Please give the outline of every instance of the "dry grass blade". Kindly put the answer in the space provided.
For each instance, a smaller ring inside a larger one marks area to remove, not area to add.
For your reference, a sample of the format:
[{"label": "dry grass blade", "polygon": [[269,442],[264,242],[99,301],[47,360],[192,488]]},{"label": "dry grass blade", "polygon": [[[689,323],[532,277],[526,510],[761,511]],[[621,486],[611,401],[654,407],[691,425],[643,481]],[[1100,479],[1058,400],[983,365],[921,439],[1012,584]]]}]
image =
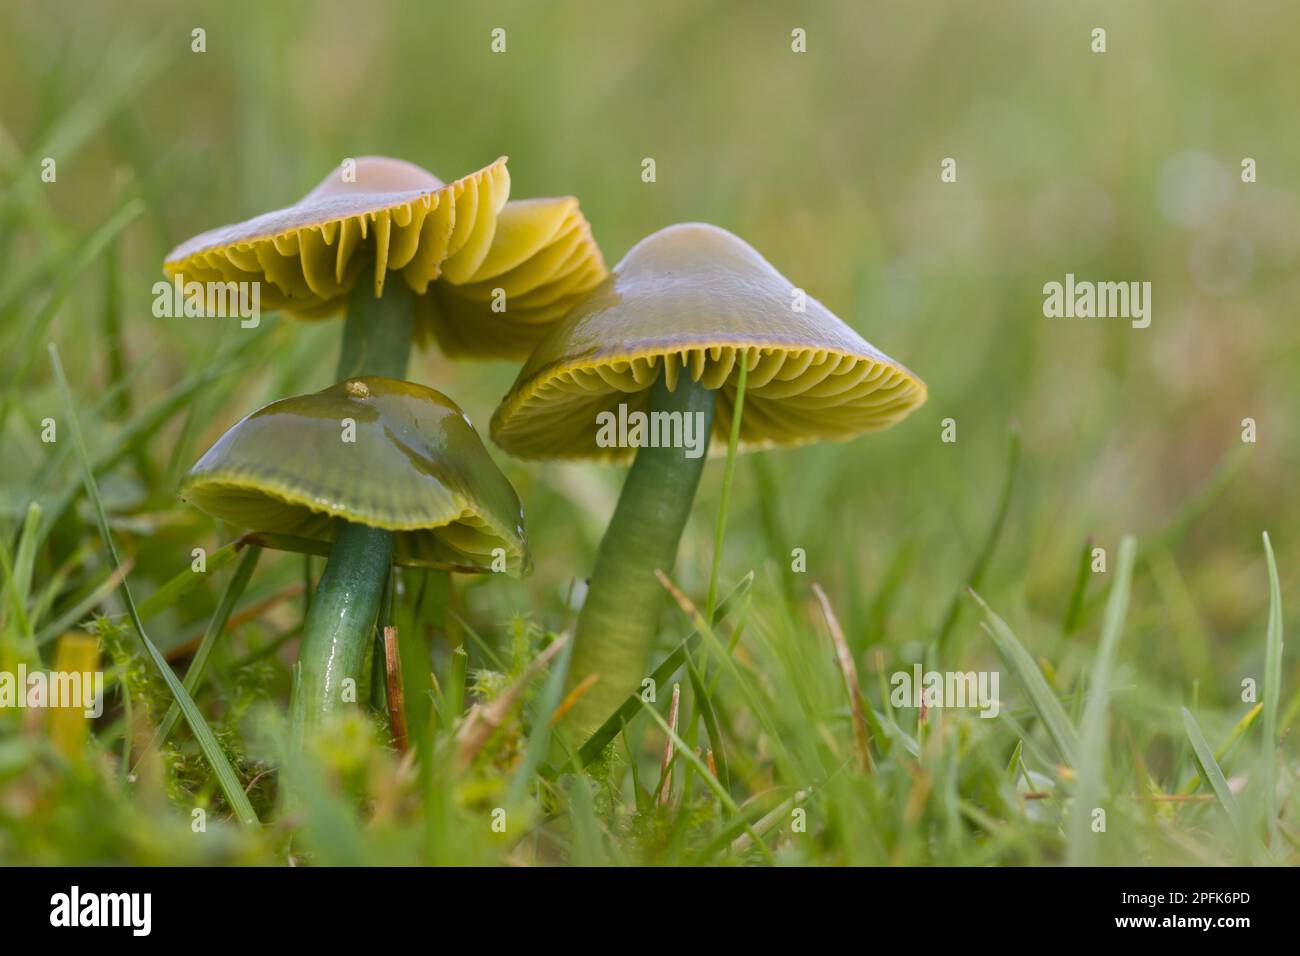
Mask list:
[{"label": "dry grass blade", "polygon": [[393,743],[399,752],[406,753],[409,749],[408,734],[403,687],[401,679],[401,663],[396,627],[386,626],[383,630],[386,671],[387,697]]},{"label": "dry grass blade", "polygon": [[555,658],[571,638],[571,631],[566,631],[532,661],[519,678],[497,697],[485,705],[477,704],[472,706],[456,735],[456,758],[458,766],[462,769],[467,766],[500,726],[531,680]]},{"label": "dry grass blade", "polygon": [[[305,588],[302,582],[298,582],[282,589],[253,605],[231,616],[225,626],[225,632],[232,632],[243,625],[256,620],[272,608],[288,600],[298,597],[304,593]],[[177,661],[195,652],[204,638],[204,634],[199,634],[166,652],[166,657],[169,662]]]},{"label": "dry grass blade", "polygon": [[[662,807],[668,804],[671,795],[672,773],[671,768],[674,752],[674,738],[671,734],[666,736],[661,765],[661,784],[658,797],[658,804]],[[669,713],[668,723],[671,730],[676,733],[678,726],[679,709],[681,689],[680,684],[674,683]]]},{"label": "dry grass blade", "polygon": [[675,585],[667,575],[660,569],[656,569],[655,574],[660,583],[669,593],[681,609],[696,626],[702,628],[707,626],[705,620],[689,597]]},{"label": "dry grass blade", "polygon": [[580,698],[599,682],[599,673],[590,673],[576,686],[567,694],[556,708],[549,722],[549,726],[553,727],[557,725]]},{"label": "dry grass blade", "polygon": [[861,691],[855,664],[843,632],[825,593],[819,584],[814,583],[812,589],[819,603],[835,648],[838,662],[850,700],[855,738],[862,767],[870,773],[875,769],[870,747],[870,741],[866,718],[863,708]]}]

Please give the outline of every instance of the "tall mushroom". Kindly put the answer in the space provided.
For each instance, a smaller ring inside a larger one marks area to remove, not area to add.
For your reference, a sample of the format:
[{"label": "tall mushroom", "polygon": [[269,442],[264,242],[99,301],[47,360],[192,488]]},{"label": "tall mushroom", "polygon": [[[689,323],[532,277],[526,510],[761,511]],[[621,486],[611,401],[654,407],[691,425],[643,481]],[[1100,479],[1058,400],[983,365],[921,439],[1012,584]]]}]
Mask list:
[{"label": "tall mushroom", "polygon": [[348,380],[316,393],[277,401],[249,415],[226,432],[193,466],[181,484],[180,495],[201,510],[240,527],[274,534],[282,545],[311,552],[328,548],[329,559],[310,606],[299,655],[291,706],[293,725],[300,738],[341,705],[345,679],[362,689],[367,681],[373,633],[391,563],[433,565],[464,571],[523,573],[529,562],[522,511],[514,489],[493,462],[468,418],[450,398],[424,386],[382,377],[362,377]]},{"label": "tall mushroom", "polygon": [[[448,352],[473,357],[523,358],[551,323],[607,273],[586,221],[573,197],[507,203],[510,185],[505,157],[448,185],[417,165],[376,155],[344,163],[295,205],[197,235],[170,252],[163,265],[167,275],[199,282],[258,282],[261,306],[312,319],[333,313],[346,304],[347,318],[337,377],[375,373],[404,379],[411,340],[440,339]],[[358,281],[364,269],[373,273],[373,282]],[[386,282],[390,273],[400,273],[402,282]]]},{"label": "tall mushroom", "polygon": [[[747,382],[739,442],[741,450],[846,438],[891,426],[925,401],[927,388],[917,376],[872,346],[822,305],[793,286],[748,244],[725,230],[706,224],[679,224],[650,235],[630,250],[608,279],[553,328],[530,357],[493,417],[490,434],[503,449],[521,458],[634,460],[602,543],[578,622],[568,680],[571,688],[596,673],[597,681],[575,704],[566,717],[572,742],[581,743],[640,685],[652,649],[663,598],[654,570],[671,568],[701,475],[710,432],[730,433],[740,360],[745,355]],[[647,443],[609,442],[611,422]],[[690,440],[698,429],[696,448],[662,447]]]}]

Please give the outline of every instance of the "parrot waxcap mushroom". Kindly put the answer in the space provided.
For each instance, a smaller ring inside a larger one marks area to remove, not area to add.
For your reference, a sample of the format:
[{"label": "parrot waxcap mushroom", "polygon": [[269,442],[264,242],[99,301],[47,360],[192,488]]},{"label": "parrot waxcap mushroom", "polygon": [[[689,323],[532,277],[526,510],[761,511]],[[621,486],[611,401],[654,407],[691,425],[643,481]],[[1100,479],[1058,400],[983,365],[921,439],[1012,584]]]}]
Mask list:
[{"label": "parrot waxcap mushroom", "polygon": [[380,377],[348,379],[317,393],[277,401],[247,416],[220,437],[183,478],[179,494],[202,511],[242,528],[264,533],[267,545],[329,556],[306,620],[291,711],[295,727],[304,732],[345,701],[343,681],[352,678],[354,691],[367,683],[373,632],[392,563],[434,566],[459,571],[522,574],[530,566],[520,499],[459,407],[443,394],[421,385]]},{"label": "parrot waxcap mushroom", "polygon": [[531,355],[492,420],[492,437],[503,449],[520,458],[630,460],[637,448],[604,442],[595,424],[598,413],[647,410],[653,387],[661,378],[670,392],[684,380],[718,393],[712,433],[727,439],[741,353],[748,349],[746,393],[739,448],[745,450],[843,439],[889,427],[926,401],[926,385],[912,372],[871,345],[814,298],[805,296],[741,238],[712,225],[692,223],[670,226],[640,241],[617,266],[611,279],[564,318]]},{"label": "parrot waxcap mushroom", "polygon": [[[504,158],[449,184],[409,161],[372,156],[345,161],[295,205],[196,236],[169,253],[163,268],[173,279],[203,283],[257,283],[260,306],[307,318],[327,316],[345,308],[348,320],[338,378],[366,373],[404,377],[411,339],[426,343],[442,325],[422,316],[435,307],[434,291],[443,286],[466,286],[469,295],[456,299],[457,353],[482,358],[505,353],[522,358],[532,343],[489,328],[510,312],[509,291],[518,289],[520,319],[529,329],[547,320],[540,303],[550,294],[575,296],[593,269],[604,277],[604,264],[574,199],[533,201],[506,215],[507,228],[498,235],[499,219],[509,207],[510,179]],[[483,301],[478,285],[495,277],[506,292]],[[476,334],[474,322],[489,327]],[[390,281],[390,273],[400,273],[400,281]],[[583,242],[567,244],[576,233]],[[542,260],[524,268],[534,256]]]},{"label": "parrot waxcap mushroom", "polygon": [[519,458],[625,461],[636,456],[603,541],[578,622],[569,676],[571,687],[597,673],[598,679],[567,714],[578,745],[640,685],[654,640],[663,592],[653,572],[671,570],[713,433],[722,450],[732,426],[741,362],[747,375],[737,448],[747,450],[848,438],[890,427],[926,401],[927,387],[915,374],[868,343],[822,304],[793,285],[746,242],[719,227],[694,223],[671,226],[649,236],[632,248],[607,279],[552,328],[529,359],[492,418],[491,435],[500,447]]},{"label": "parrot waxcap mushroom", "polygon": [[411,290],[422,295],[439,276],[467,280],[487,255],[495,231],[496,217],[508,199],[510,184],[505,157],[448,185],[416,164],[388,157],[370,156],[343,163],[295,205],[197,235],[172,251],[164,261],[165,272],[202,281],[261,280],[263,304],[305,316],[325,314],[336,308],[358,279],[364,266],[369,266],[373,296],[382,297],[389,271],[399,272]]}]

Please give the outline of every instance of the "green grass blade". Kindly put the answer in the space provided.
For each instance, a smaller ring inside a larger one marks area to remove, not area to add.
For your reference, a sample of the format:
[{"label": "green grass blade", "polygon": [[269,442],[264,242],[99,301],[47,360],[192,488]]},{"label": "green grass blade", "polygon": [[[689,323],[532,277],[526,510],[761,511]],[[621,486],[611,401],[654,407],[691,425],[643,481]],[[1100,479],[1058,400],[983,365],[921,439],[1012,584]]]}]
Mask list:
[{"label": "green grass blade", "polygon": [[968,574],[962,589],[952,599],[933,646],[935,656],[941,656],[946,648],[948,640],[959,619],[963,606],[963,590],[976,590],[981,586],[984,576],[1004,527],[1015,485],[1020,455],[1020,427],[1014,422],[1009,426],[1006,473],[994,519],[980,551]]},{"label": "green grass blade", "polygon": [[1192,747],[1195,759],[1202,777],[1209,783],[1240,839],[1245,840],[1246,834],[1243,817],[1238,803],[1228,784],[1225,776],[1196,720],[1190,711],[1184,707],[1181,714],[1185,730]]},{"label": "green grass blade", "polygon": [[[741,810],[695,752],[669,725],[651,705],[637,698],[640,705],[660,728],[674,743],[674,752],[683,759],[690,763],[731,816],[740,816]],[[775,863],[775,859],[766,844],[750,825],[746,824],[743,829],[749,834],[755,845],[763,854],[769,863]]]},{"label": "green grass blade", "polygon": [[743,699],[751,715],[769,736],[777,749],[784,750],[784,743],[772,712],[772,698],[762,684],[752,664],[746,665],[743,671],[732,655],[735,645],[724,644],[717,636],[714,628],[704,618],[703,614],[662,571],[655,571],[660,582],[670,594],[682,613],[695,627],[704,645],[714,656],[721,666],[721,670],[733,677],[736,689]]},{"label": "green grass blade", "polygon": [[84,540],[76,546],[58,565],[51,568],[39,590],[34,591],[29,614],[33,629],[46,618],[50,608],[63,596],[67,595],[70,580],[75,580],[74,590],[88,580],[88,570],[76,575],[77,568],[83,568],[87,559],[95,552]]},{"label": "green grass blade", "polygon": [[718,582],[724,545],[727,517],[731,488],[733,483],[736,454],[743,415],[749,350],[741,350],[739,370],[720,500],[715,530],[714,544],[706,608],[706,620],[712,622],[716,606]]},{"label": "green grass blade", "polygon": [[[174,605],[193,589],[205,581],[205,575],[196,573],[191,568],[187,567],[161,586],[151,595],[139,603],[138,608],[141,618],[146,620]],[[246,538],[242,537],[228,543],[207,555],[206,566],[208,575],[215,572],[233,560],[242,549],[248,545]]]},{"label": "green grass blade", "polygon": [[[198,393],[226,374],[244,367],[241,348],[215,361],[203,370],[188,377],[134,417],[117,433],[109,444],[90,459],[96,474],[113,467],[143,442],[149,439]],[[40,539],[44,540],[56,522],[76,498],[79,489],[77,483],[72,483],[53,498],[42,521]]]},{"label": "green grass blade", "polygon": [[[1263,710],[1263,703],[1259,702],[1236,723],[1228,736],[1214,751],[1215,759],[1222,763],[1231,752],[1234,747],[1257,721]],[[1199,772],[1193,772],[1176,792],[1180,794],[1187,795],[1194,793],[1200,780]]]},{"label": "green grass blade", "polygon": [[66,261],[55,286],[36,317],[25,326],[24,342],[13,370],[10,384],[0,402],[0,433],[3,431],[17,389],[25,378],[52,321],[83,271],[99,258],[110,243],[133,221],[144,212],[145,207],[140,200],[131,200],[120,207],[80,245],[70,260]]},{"label": "green grass blade", "polygon": [[[135,379],[148,367],[152,364],[159,350],[158,345],[144,355],[141,361],[135,364],[125,378],[109,386],[90,407],[86,417],[90,420],[98,420],[111,413]],[[53,483],[58,475],[62,473],[67,457],[72,453],[66,442],[55,446],[54,450],[46,456],[30,483],[34,490],[32,497],[36,496],[36,489],[41,489]]]},{"label": "green grass blade", "polygon": [[791,563],[784,549],[785,537],[777,510],[777,503],[781,498],[776,489],[776,483],[772,475],[769,462],[764,452],[753,452],[749,457],[754,481],[756,502],[764,541],[769,555],[780,572],[780,584],[786,604],[792,607],[796,600],[795,574],[791,567]]},{"label": "green grass blade", "polygon": [[550,670],[535,714],[523,760],[512,778],[508,791],[506,805],[510,807],[517,806],[524,796],[536,769],[541,766],[550,745],[551,730],[550,723],[551,716],[564,698],[564,683],[568,670],[574,642],[570,639],[561,651]]},{"label": "green grass blade", "polygon": [[1270,846],[1276,846],[1278,817],[1277,798],[1277,772],[1278,714],[1281,695],[1281,684],[1283,660],[1283,627],[1281,589],[1276,561],[1269,535],[1265,531],[1263,538],[1269,577],[1269,608],[1267,629],[1263,694],[1263,742],[1265,765],[1262,784],[1266,789],[1266,802],[1270,840]]},{"label": "green grass blade", "polygon": [[1082,615],[1089,578],[1093,539],[1089,535],[1082,546],[1076,570],[1076,575],[1062,626],[1062,634],[1067,637],[1077,629]]},{"label": "green grass blade", "polygon": [[117,570],[112,571],[81,600],[71,608],[37,632],[35,639],[36,645],[40,647],[48,643],[91,616],[93,610],[118,589],[123,577]]},{"label": "green grass blade", "polygon": [[[749,351],[741,350],[736,394],[730,425],[728,447],[716,524],[705,616],[712,623],[716,611],[717,591],[724,545],[728,510],[734,476],[736,454],[743,415]],[[724,787],[729,786],[729,770],[724,742],[714,703],[706,685],[707,661],[703,672],[697,667],[687,647],[685,656],[695,709],[703,719],[719,776]],[[692,715],[688,719],[689,735],[694,743],[696,725]]]},{"label": "green grass blade", "polygon": [[[256,825],[259,821],[240,783],[239,779],[216,738],[191,697],[152,641],[148,637],[126,581],[121,586],[124,601],[133,625],[150,659],[169,688],[181,709],[230,806],[240,821],[247,825]],[[89,455],[84,442],[64,371],[55,345],[50,343],[49,352],[53,371],[82,470],[86,491],[93,505],[101,537],[115,569],[121,564],[108,524]]]},{"label": "green grass blade", "polygon": [[16,588],[25,601],[30,594],[37,547],[37,530],[41,517],[42,509],[38,503],[31,502],[26,512],[14,561],[14,579]]},{"label": "green grass blade", "polygon": [[[35,646],[30,623],[26,609],[26,595],[19,590],[14,570],[12,557],[2,537],[0,537],[0,572],[3,576],[4,593],[6,597],[13,623],[17,628],[21,644],[16,650],[23,660],[34,660]],[[8,628],[0,628],[0,651],[4,650],[3,644]],[[4,654],[0,652],[0,663],[8,663],[3,660]]]},{"label": "green grass blade", "polygon": [[297,833],[295,845],[299,839],[313,854],[312,863],[321,866],[357,867],[375,864],[372,845],[366,838],[355,810],[330,782],[326,768],[317,753],[294,745],[290,739],[286,722],[275,713],[266,718],[262,728],[263,745],[275,760],[280,778],[280,792],[284,794],[283,815],[295,819]]},{"label": "green grass blade", "polygon": [[[107,347],[106,361],[109,387],[115,386],[128,377],[126,366],[126,346],[124,338],[121,317],[122,310],[120,244],[112,243],[107,247],[104,259],[104,284],[102,318],[103,334]],[[131,401],[130,391],[124,389],[119,391],[112,408],[114,415],[119,418],[129,416]]]},{"label": "green grass blade", "polygon": [[[216,642],[223,633],[235,606],[245,590],[262,550],[257,547],[249,547],[245,552],[221,597],[219,604],[192,659],[183,683],[186,690],[191,696],[195,693],[202,679],[208,658]],[[179,703],[172,703],[157,731],[156,742],[160,746],[167,740],[180,715]]]},{"label": "green grass blade", "polygon": [[1029,696],[1035,711],[1044,724],[1065,764],[1071,768],[1076,767],[1081,744],[1060,702],[1051,689],[1037,664],[1004,621],[972,590],[971,595],[983,610],[986,616],[985,630],[993,641],[1000,655]]},{"label": "green grass blade", "polygon": [[[75,157],[122,105],[131,100],[159,74],[176,54],[179,47],[158,36],[148,45],[127,51],[122,47],[114,48],[104,62],[104,68],[85,89],[62,110],[44,132],[41,141],[26,155],[29,162],[39,157],[56,156],[61,165]],[[16,177],[0,199],[0,210],[24,202],[39,189],[35,177]]]},{"label": "green grass blade", "polygon": [[[577,757],[580,765],[584,768],[597,758],[604,749],[641,708],[642,702],[638,694],[633,694],[598,728],[578,750]],[[701,636],[698,630],[689,635],[654,671],[651,676],[657,686],[664,686],[684,663],[688,650],[693,648],[700,642]],[[717,620],[722,621],[748,592],[755,576],[750,572],[733,589],[719,605],[716,612]],[[539,771],[545,776],[553,776],[565,768],[548,767]]]},{"label": "green grass blade", "polygon": [[1225,453],[1205,481],[1185,498],[1157,535],[1157,548],[1150,549],[1151,554],[1162,548],[1174,549],[1201,517],[1228,487],[1249,456],[1253,446],[1239,442],[1232,450]]},{"label": "green grass blade", "polygon": [[1094,865],[1098,840],[1090,828],[1091,814],[1095,806],[1107,796],[1106,771],[1107,716],[1114,662],[1128,607],[1137,544],[1132,536],[1125,536],[1120,543],[1114,580],[1104,616],[1101,635],[1091,671],[1088,696],[1083,715],[1080,748],[1080,763],[1076,770],[1076,783],[1070,820],[1067,861],[1072,865]]}]

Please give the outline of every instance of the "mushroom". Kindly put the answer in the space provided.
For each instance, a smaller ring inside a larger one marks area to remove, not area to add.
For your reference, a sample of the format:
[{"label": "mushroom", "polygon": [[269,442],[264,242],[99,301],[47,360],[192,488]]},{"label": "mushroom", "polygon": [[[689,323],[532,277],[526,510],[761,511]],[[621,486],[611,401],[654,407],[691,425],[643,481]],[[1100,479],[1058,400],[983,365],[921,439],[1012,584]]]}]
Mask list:
[{"label": "mushroom", "polygon": [[500,447],[519,458],[624,461],[636,455],[602,542],[577,626],[568,679],[572,688],[595,673],[599,679],[568,711],[569,730],[579,744],[639,687],[654,641],[663,595],[654,571],[670,571],[701,475],[710,433],[730,434],[740,362],[745,361],[747,380],[738,447],[743,450],[843,439],[892,426],[925,401],[927,388],[916,375],[869,344],[825,307],[796,288],[741,238],[708,224],[678,224],[648,236],[629,251],[608,280],[574,308],[539,344],[492,418],[491,435]]},{"label": "mushroom", "polygon": [[[524,357],[549,324],[607,273],[576,199],[569,197],[508,203],[510,183],[505,157],[448,185],[417,165],[394,158],[362,157],[331,172],[317,187],[292,206],[198,235],[173,250],[163,263],[166,274],[200,282],[258,282],[261,306],[309,318],[328,315],[346,304],[348,318],[338,376],[381,374],[404,378],[411,340],[441,339],[449,353],[475,357]],[[358,281],[364,268],[373,272],[373,283]],[[403,282],[387,283],[389,272],[400,272]]]},{"label": "mushroom", "polygon": [[343,703],[344,681],[350,678],[359,695],[368,682],[373,633],[391,563],[440,566],[458,571],[524,573],[529,563],[522,509],[514,489],[495,465],[470,421],[453,401],[433,389],[387,377],[353,378],[319,392],[277,401],[251,414],[230,429],[195,463],[181,483],[180,496],[205,512],[240,527],[267,533],[275,545],[310,552],[327,551],[329,557],[306,618],[291,704],[292,723],[300,740]]}]

